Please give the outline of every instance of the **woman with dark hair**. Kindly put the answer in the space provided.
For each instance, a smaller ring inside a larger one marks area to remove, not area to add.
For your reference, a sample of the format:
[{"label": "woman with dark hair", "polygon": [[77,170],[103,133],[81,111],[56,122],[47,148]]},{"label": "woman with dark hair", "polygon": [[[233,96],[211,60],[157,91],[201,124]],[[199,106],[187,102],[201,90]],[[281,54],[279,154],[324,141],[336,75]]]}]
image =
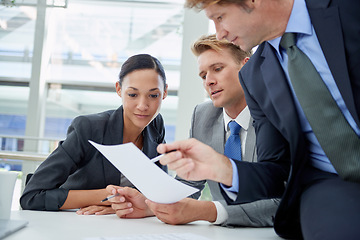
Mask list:
[{"label": "woman with dark hair", "polygon": [[[162,101],[167,95],[167,87],[165,74],[162,64],[155,58],[146,54],[139,54],[131,57],[122,65],[118,82],[116,82],[116,92],[122,99],[122,105],[117,109],[95,114],[76,117],[68,129],[66,140],[60,142],[58,146],[38,168],[28,182],[20,199],[20,203],[23,209],[40,210],[80,209],[77,214],[106,214],[115,213],[108,202],[100,202],[109,195],[105,188],[109,185],[114,185],[126,187],[134,186],[99,152],[87,141],[89,140],[106,145],[112,145],[132,142],[150,158],[158,155],[156,149],[157,145],[164,142],[165,130],[163,120],[159,112]],[[163,170],[168,171],[161,164],[157,163]]]}]

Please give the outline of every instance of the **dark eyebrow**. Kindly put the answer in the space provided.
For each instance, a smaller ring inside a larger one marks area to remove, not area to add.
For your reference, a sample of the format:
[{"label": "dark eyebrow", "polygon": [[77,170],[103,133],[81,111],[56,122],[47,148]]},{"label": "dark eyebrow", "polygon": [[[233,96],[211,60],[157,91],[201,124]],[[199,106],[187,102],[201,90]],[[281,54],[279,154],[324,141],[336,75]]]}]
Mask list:
[{"label": "dark eyebrow", "polygon": [[[159,90],[159,88],[153,88],[149,90],[149,92]],[[138,89],[134,87],[130,87],[132,86],[128,87],[134,90],[138,91],[140,89]]]},{"label": "dark eyebrow", "polygon": [[160,89],[158,88],[154,88],[152,89],[148,90],[150,91],[155,91]]}]

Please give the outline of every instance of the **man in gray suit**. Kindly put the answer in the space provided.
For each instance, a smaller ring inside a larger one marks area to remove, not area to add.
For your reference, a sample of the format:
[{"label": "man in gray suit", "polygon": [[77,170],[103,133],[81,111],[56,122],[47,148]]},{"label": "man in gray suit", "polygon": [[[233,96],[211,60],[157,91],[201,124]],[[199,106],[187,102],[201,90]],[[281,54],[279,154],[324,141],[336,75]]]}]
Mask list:
[{"label": "man in gray suit", "polygon": [[[202,37],[193,44],[192,51],[198,57],[199,75],[203,80],[203,85],[211,100],[196,106],[193,113],[190,133],[190,137],[194,138],[208,145],[223,155],[226,140],[230,133],[227,125],[232,120],[236,121],[241,127],[240,135],[242,148],[242,161],[253,162],[257,161],[255,142],[255,131],[252,125],[252,119],[245,100],[244,92],[240,84],[237,74],[250,57],[250,53],[245,52],[233,44],[225,40],[218,41],[214,35]],[[228,205],[221,193],[219,184],[213,181],[209,181],[190,182],[193,186],[202,189],[207,182],[212,195],[213,201],[201,201],[191,198],[187,198],[173,204],[158,204],[148,201],[148,205],[155,215],[164,222],[172,224],[184,224],[198,220],[204,220],[224,226],[243,226],[258,227],[273,226],[273,219],[279,203],[280,199],[267,199],[235,205]]]}]

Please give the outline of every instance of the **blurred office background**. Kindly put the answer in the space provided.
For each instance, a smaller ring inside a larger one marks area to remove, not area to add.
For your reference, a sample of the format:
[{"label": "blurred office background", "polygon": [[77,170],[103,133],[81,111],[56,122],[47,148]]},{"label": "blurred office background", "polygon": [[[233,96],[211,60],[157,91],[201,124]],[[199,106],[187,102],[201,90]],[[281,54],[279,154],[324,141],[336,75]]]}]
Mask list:
[{"label": "blurred office background", "polygon": [[204,14],[183,7],[184,0],[14,0],[0,0],[0,170],[14,170],[27,173],[33,171],[38,165],[57,145],[59,141],[65,138],[67,129],[73,118],[79,115],[93,113],[118,108],[121,104],[121,100],[117,95],[114,88],[121,65],[129,56],[140,53],[148,53],[158,58],[165,67],[169,88],[169,95],[163,102],[161,111],[166,123],[166,142],[188,138],[192,108],[207,98],[198,74],[196,59],[190,51],[190,44],[203,34],[214,32],[213,27]]}]

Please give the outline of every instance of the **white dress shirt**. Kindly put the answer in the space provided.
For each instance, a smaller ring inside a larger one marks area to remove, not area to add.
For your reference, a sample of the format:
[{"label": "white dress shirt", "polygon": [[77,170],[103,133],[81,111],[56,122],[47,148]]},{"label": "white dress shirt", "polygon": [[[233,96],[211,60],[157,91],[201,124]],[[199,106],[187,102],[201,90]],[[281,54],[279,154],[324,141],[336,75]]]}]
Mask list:
[{"label": "white dress shirt", "polygon": [[[239,132],[241,142],[242,158],[244,158],[245,154],[245,144],[247,136],[247,132],[249,127],[250,121],[250,112],[247,106],[246,106],[240,114],[234,119],[233,119],[226,114],[225,109],[223,109],[224,122],[224,126],[226,134],[226,138],[227,140],[230,135],[230,130],[227,124],[231,121],[236,121],[241,127],[240,134]],[[228,214],[225,208],[221,203],[217,201],[213,201],[216,207],[217,211],[217,218],[215,222],[212,224],[221,224],[225,222],[228,218]],[[227,194],[232,194],[228,192],[227,192]]]}]

